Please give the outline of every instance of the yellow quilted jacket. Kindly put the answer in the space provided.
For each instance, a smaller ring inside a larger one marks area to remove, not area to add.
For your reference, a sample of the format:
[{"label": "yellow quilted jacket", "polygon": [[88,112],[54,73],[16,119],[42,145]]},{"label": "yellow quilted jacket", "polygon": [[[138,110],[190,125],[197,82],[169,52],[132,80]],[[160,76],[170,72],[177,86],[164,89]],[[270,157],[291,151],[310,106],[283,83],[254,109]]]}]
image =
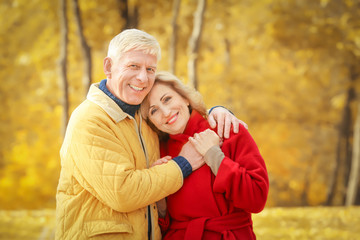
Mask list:
[{"label": "yellow quilted jacket", "polygon": [[[183,185],[183,177],[179,166],[173,161],[153,168],[149,168],[154,161],[159,158],[159,145],[157,136],[137,113],[134,119],[122,111],[115,102],[99,89],[97,84],[93,84],[86,99],[73,113],[69,122],[65,138],[60,152],[61,160],[61,170],[56,199],[57,203],[56,210],[56,239],[127,239],[148,239],[148,218],[151,218],[152,232],[151,239],[161,239],[156,206],[155,202],[176,191]],[[148,205],[151,209],[148,215]]]}]

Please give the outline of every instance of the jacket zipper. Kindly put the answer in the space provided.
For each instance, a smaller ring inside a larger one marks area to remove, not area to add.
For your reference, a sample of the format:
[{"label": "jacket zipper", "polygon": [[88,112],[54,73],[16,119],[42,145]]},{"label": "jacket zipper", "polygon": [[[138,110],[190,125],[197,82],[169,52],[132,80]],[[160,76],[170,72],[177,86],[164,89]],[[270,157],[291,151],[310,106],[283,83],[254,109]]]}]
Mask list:
[{"label": "jacket zipper", "polygon": [[[139,120],[139,127],[138,125],[135,118],[133,118],[135,126],[137,133],[138,136],[146,159],[146,165],[148,169],[149,167],[149,160],[148,155],[143,139],[141,132],[141,128],[142,118],[141,114],[139,114],[140,119]],[[149,240],[151,239],[155,239],[153,228],[153,220],[151,212],[151,207],[149,204],[147,207],[148,220],[151,227],[150,229],[148,226],[148,236]],[[149,236],[149,228],[151,231],[151,236]]]}]

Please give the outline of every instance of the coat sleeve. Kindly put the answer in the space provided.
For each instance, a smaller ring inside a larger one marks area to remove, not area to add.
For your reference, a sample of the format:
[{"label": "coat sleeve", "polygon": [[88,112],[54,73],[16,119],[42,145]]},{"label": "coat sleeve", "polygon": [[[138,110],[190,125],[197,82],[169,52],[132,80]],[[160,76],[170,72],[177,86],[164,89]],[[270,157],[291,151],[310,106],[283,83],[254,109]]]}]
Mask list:
[{"label": "coat sleeve", "polygon": [[149,169],[135,166],[136,162],[133,158],[132,150],[122,144],[109,127],[100,122],[93,122],[89,121],[73,127],[71,135],[67,145],[62,150],[62,155],[69,160],[73,162],[73,175],[83,188],[104,204],[117,211],[122,212],[129,212],[146,206],[157,201],[178,190],[182,184],[182,174],[180,168],[174,161],[170,161],[166,164],[153,167]]},{"label": "coat sleeve", "polygon": [[165,236],[170,226],[171,221],[170,216],[167,210],[165,217],[163,218],[159,216],[158,221],[159,225],[161,230],[162,236]]},{"label": "coat sleeve", "polygon": [[235,207],[243,209],[248,212],[256,213],[261,211],[264,207],[267,199],[269,184],[268,176],[264,160],[261,155],[255,142],[249,133],[244,127],[240,125],[238,134],[233,135],[229,140],[225,141],[222,149],[225,154],[225,157],[220,165],[213,187],[215,192],[224,194],[226,198],[232,201]]}]

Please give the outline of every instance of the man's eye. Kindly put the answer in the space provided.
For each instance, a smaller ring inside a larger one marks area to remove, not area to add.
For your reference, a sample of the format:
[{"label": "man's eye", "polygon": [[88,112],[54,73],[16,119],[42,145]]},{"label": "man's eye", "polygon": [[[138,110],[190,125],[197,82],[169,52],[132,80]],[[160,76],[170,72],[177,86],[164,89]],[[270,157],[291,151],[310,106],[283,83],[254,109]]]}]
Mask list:
[{"label": "man's eye", "polygon": [[132,68],[135,69],[139,68],[138,67],[138,66],[134,64],[133,64],[129,66]]},{"label": "man's eye", "polygon": [[152,73],[155,73],[155,69],[153,68],[147,68],[147,72],[148,71]]}]

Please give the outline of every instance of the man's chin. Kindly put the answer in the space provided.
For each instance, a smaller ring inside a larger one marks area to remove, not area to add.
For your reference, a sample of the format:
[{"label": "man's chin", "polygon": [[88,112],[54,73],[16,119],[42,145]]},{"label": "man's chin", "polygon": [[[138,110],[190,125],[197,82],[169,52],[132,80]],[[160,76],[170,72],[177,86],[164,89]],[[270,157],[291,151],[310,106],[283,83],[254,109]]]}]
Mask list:
[{"label": "man's chin", "polygon": [[132,99],[125,103],[132,105],[137,105],[141,104],[144,98],[140,98],[142,99]]}]

